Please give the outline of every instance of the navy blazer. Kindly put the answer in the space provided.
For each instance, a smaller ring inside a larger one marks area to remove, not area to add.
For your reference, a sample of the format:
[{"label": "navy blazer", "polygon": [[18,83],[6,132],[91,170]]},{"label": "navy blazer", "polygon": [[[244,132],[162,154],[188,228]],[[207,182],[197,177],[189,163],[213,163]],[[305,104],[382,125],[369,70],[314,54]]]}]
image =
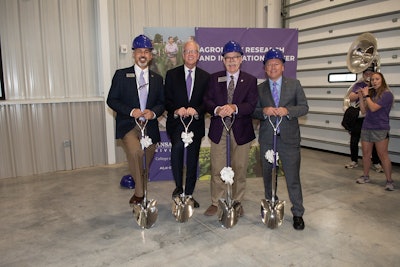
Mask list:
[{"label": "navy blazer", "polygon": [[205,92],[208,86],[209,78],[209,73],[197,67],[195,71],[195,76],[190,103],[188,100],[186,86],[186,80],[184,68],[184,64],[167,72],[165,80],[165,106],[168,113],[166,128],[169,135],[172,136],[177,129],[181,132],[184,128],[180,120],[174,118],[174,111],[181,107],[192,107],[197,111],[199,118],[191,123],[189,130],[201,138],[205,135],[205,125],[204,118],[205,110],[203,100]]},{"label": "navy blazer", "polygon": [[[284,117],[279,127],[281,140],[282,142],[293,145],[300,145],[301,138],[299,125],[298,121],[298,117],[302,116],[307,114],[309,108],[305,94],[299,80],[285,77],[282,78],[281,92],[280,96],[279,107],[286,107],[290,115]],[[258,84],[259,99],[253,117],[260,120],[259,143],[271,145],[273,144],[273,129],[267,117],[264,116],[263,111],[263,107],[268,107],[275,106],[268,79],[259,85]],[[275,121],[275,118],[271,118],[271,121]]]},{"label": "navy blazer", "polygon": [[[108,106],[116,112],[116,138],[119,139],[124,137],[126,133],[133,129],[136,125],[134,117],[130,117],[130,112],[135,108],[140,108],[140,104],[136,79],[137,75],[135,75],[134,66],[131,67],[117,70],[113,77],[111,87],[108,95],[107,102]],[[165,110],[164,105],[164,99],[163,78],[158,74],[150,70],[149,71],[149,90],[146,108],[154,112],[157,117],[161,116]],[[153,144],[154,144],[160,141],[160,136],[157,118],[148,121],[146,129],[146,133],[152,140]]]},{"label": "navy blazer", "polygon": [[[254,111],[258,100],[257,83],[257,78],[245,72],[240,71],[233,97],[232,103],[237,105],[238,109],[238,113],[232,126],[232,130],[234,134],[235,140],[238,145],[243,145],[255,139],[255,135],[251,116]],[[221,71],[211,75],[208,89],[204,99],[205,105],[207,112],[211,114],[211,122],[208,137],[215,143],[219,143],[223,134],[225,137],[225,130],[220,116],[214,116],[214,111],[217,106],[222,106],[227,104],[227,90],[226,71]]]}]

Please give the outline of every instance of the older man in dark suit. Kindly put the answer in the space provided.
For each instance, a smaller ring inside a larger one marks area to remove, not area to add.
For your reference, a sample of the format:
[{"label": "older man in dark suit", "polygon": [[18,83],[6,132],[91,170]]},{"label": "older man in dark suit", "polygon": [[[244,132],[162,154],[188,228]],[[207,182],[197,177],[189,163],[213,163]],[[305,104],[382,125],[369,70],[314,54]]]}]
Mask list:
[{"label": "older man in dark suit", "polygon": [[293,205],[291,210],[293,215],[293,227],[297,230],[303,230],[305,225],[302,217],[304,212],[301,183],[300,182],[300,132],[298,118],[308,113],[308,107],[307,100],[302,87],[298,80],[282,76],[284,69],[285,58],[282,52],[276,49],[271,49],[266,54],[264,58],[264,64],[266,73],[268,78],[258,86],[259,100],[256,109],[254,113],[254,117],[260,120],[259,139],[266,199],[272,199],[272,164],[266,161],[265,156],[266,151],[273,149],[273,140],[274,130],[268,118],[269,115],[274,122],[278,117],[282,117],[282,121],[278,128],[277,145],[278,154],[285,174],[290,201]]},{"label": "older man in dark suit", "polygon": [[[255,108],[258,99],[257,84],[257,79],[253,76],[240,70],[243,52],[240,44],[234,41],[230,41],[223,47],[223,60],[226,70],[215,73],[211,75],[208,89],[204,99],[206,108],[211,115],[211,122],[208,136],[211,141],[211,204],[205,212],[205,216],[211,216],[217,213],[218,199],[225,197],[226,185],[221,179],[220,171],[226,166],[226,149],[227,141],[225,137],[226,132],[223,125],[221,118],[234,115],[235,119],[232,128],[230,143],[231,166],[234,172],[234,182],[232,186],[232,198],[239,201],[243,199],[245,192],[247,170],[251,141],[255,139],[255,135],[251,116]],[[243,216],[243,207],[238,214]]]},{"label": "older man in dark suit", "polygon": [[152,58],[151,50],[153,49],[151,40],[146,35],[139,35],[133,41],[132,49],[135,62],[134,66],[128,68],[117,70],[114,75],[107,100],[107,104],[116,112],[116,139],[122,139],[127,157],[130,172],[135,182],[135,192],[128,203],[132,204],[136,204],[142,201],[144,196],[143,187],[142,167],[143,151],[140,142],[141,136],[141,132],[139,128],[136,124],[135,119],[142,121],[148,121],[146,128],[146,135],[151,138],[153,144],[146,148],[147,169],[148,168],[155,152],[156,143],[160,141],[160,136],[157,117],[161,116],[165,110],[164,105],[164,96],[163,81],[162,77],[149,69],[149,65]]},{"label": "older man in dark suit", "polygon": [[[171,155],[171,165],[176,187],[172,194],[173,198],[182,194],[184,189],[186,195],[191,196],[194,191],[197,178],[197,173],[199,156],[201,141],[205,134],[205,126],[204,117],[205,109],[203,103],[203,98],[209,82],[209,74],[196,66],[199,58],[199,45],[194,41],[189,41],[184,44],[183,55],[184,65],[182,65],[170,70],[166,73],[165,86],[165,104],[168,115],[166,126],[172,144]],[[186,130],[181,122],[180,117],[184,119],[185,124],[190,123],[190,117],[195,117],[187,130],[193,133],[192,142],[187,146],[186,177],[183,177],[184,148],[184,144],[181,138],[181,133]],[[193,198],[195,209],[201,205]],[[183,179],[187,180],[183,190]]]}]

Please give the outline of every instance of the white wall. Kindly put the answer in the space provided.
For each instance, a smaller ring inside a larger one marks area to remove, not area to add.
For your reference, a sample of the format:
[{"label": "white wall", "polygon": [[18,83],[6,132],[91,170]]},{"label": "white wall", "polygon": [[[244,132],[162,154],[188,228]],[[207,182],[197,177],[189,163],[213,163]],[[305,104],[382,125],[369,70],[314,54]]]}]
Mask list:
[{"label": "white wall", "polygon": [[334,1],[286,1],[284,9],[286,15],[285,20],[286,27],[299,28],[298,76],[305,90],[310,106],[310,113],[301,119],[302,145],[332,151],[349,154],[349,135],[340,124],[343,113],[342,107],[343,99],[351,83],[342,83],[328,84],[327,79],[328,73],[341,72],[348,72],[346,61],[346,56],[350,46],[361,33],[370,32],[377,38],[378,50],[381,60],[381,69],[395,96],[396,101],[390,115],[391,135],[389,146],[390,156],[393,162],[400,162],[400,59],[400,2],[395,0],[377,1],[352,1],[348,0]]}]

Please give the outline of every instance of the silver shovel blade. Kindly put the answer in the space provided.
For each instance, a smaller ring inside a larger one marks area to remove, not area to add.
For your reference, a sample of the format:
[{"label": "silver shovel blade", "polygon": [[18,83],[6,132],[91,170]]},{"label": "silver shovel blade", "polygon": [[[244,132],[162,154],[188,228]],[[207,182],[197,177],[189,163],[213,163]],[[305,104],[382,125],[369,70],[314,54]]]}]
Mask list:
[{"label": "silver shovel blade", "polygon": [[157,219],[158,215],[157,202],[156,200],[149,200],[148,202],[147,200],[147,205],[143,205],[142,203],[136,204],[133,205],[133,211],[134,217],[139,226],[144,229],[145,228],[147,229],[152,227],[155,223]]},{"label": "silver shovel blade", "polygon": [[181,196],[183,195],[175,197],[172,206],[172,213],[175,217],[177,222],[187,222],[189,218],[193,216],[194,210],[194,202],[192,197],[186,196]]},{"label": "silver shovel blade", "polygon": [[274,202],[273,204],[271,200],[262,199],[261,202],[262,209],[262,213],[261,215],[263,223],[267,225],[268,228],[273,229],[277,228],[279,226],[283,223],[284,213],[284,207],[285,201],[281,201],[279,200]]},{"label": "silver shovel blade", "polygon": [[238,223],[239,213],[241,208],[241,204],[239,201],[233,200],[229,203],[224,199],[220,199],[218,202],[219,209],[218,210],[218,218],[221,224],[224,228],[231,228],[236,225],[237,221]]}]

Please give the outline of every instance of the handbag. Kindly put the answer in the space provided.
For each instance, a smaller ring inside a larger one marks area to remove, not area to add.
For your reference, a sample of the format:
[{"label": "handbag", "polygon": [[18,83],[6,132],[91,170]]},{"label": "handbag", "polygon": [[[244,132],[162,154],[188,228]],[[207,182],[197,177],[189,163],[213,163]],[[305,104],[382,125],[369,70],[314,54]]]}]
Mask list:
[{"label": "handbag", "polygon": [[347,131],[352,131],[353,128],[357,119],[359,116],[360,112],[360,108],[359,107],[349,106],[344,113],[343,118],[341,124]]}]

